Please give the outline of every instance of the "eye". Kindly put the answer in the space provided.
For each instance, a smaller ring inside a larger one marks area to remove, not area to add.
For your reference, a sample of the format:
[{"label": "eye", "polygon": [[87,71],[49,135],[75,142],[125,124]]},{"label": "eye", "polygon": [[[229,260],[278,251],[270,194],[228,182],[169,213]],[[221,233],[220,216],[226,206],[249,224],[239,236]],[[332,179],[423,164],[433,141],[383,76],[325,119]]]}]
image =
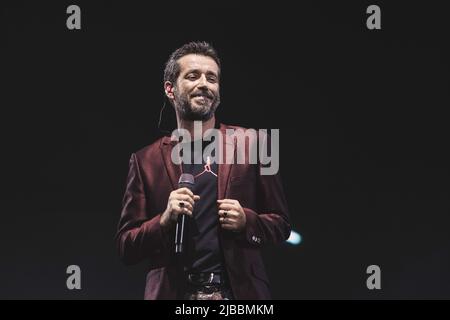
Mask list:
[{"label": "eye", "polygon": [[185,77],[189,80],[196,80],[198,77],[196,74],[192,73],[189,74]]},{"label": "eye", "polygon": [[209,76],[208,79],[208,81],[212,83],[216,83],[217,81],[217,77],[215,76]]}]

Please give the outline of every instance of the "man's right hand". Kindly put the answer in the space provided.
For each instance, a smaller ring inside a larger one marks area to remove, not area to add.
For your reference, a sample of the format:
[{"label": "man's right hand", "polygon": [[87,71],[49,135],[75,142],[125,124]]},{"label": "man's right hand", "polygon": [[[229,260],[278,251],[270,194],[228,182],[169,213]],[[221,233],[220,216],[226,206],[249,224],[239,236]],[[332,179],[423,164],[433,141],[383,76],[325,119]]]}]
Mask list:
[{"label": "man's right hand", "polygon": [[169,197],[167,207],[161,216],[160,220],[160,224],[165,230],[175,225],[177,221],[180,214],[185,214],[189,216],[192,216],[193,209],[195,201],[197,201],[201,198],[197,195],[194,195],[190,189],[184,187],[178,189],[171,192]]}]

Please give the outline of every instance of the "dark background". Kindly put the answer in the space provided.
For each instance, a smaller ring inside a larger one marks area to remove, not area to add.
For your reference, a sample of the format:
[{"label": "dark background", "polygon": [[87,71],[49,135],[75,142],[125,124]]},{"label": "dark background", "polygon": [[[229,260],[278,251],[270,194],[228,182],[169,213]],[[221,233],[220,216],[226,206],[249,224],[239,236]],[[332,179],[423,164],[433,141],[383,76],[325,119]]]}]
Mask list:
[{"label": "dark background", "polygon": [[[428,1],[412,5],[408,2],[312,1],[290,4],[278,2],[248,4],[203,2],[145,4],[128,1],[26,1],[2,2],[0,19],[1,49],[1,118],[3,167],[0,242],[0,299],[142,299],[144,288],[146,264],[126,268],[119,262],[114,241],[130,154],[157,139],[158,114],[163,103],[162,76],[164,62],[172,51],[190,40],[208,40],[217,48],[223,63],[222,102],[217,115],[222,122],[256,128],[280,128],[281,171],[291,213],[292,227],[304,237],[299,247],[283,244],[263,251],[275,299],[332,298],[450,298],[449,179],[448,125],[450,100],[448,10]],[[69,31],[66,27],[66,7],[72,3],[82,7],[82,31]],[[382,30],[370,31],[365,27],[367,5],[378,4],[382,11]],[[82,269],[82,291],[66,289],[66,268],[73,263]],[[366,268],[373,263],[381,267],[382,290],[371,291],[366,288]],[[163,123],[169,128],[174,115],[167,107]]]}]

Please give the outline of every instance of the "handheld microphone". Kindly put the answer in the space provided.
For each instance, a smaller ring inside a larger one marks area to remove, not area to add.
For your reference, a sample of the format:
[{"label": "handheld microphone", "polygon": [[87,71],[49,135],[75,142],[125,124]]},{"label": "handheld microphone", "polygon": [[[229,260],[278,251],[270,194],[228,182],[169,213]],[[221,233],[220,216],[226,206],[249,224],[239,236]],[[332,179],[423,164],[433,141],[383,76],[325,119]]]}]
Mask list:
[{"label": "handheld microphone", "polygon": [[[179,254],[183,252],[183,244],[185,235],[185,223],[186,215],[184,214],[179,214],[176,226],[175,249],[175,253]],[[194,181],[194,177],[192,174],[182,173],[179,179],[178,186],[180,188],[185,187],[191,190],[192,191],[195,183]]]}]

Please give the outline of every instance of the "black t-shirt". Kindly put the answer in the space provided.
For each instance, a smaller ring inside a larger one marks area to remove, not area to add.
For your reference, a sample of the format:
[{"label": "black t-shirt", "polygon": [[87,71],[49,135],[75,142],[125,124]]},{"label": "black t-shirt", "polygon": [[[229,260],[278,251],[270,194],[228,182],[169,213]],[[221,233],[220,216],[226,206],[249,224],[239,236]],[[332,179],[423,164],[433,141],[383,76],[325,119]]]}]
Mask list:
[{"label": "black t-shirt", "polygon": [[[194,194],[199,195],[200,199],[195,204],[192,218],[188,219],[187,238],[186,236],[187,248],[187,253],[185,257],[185,270],[190,273],[207,272],[222,272],[223,261],[218,236],[219,221],[217,203],[217,182],[218,167],[217,163],[210,163],[210,166],[204,166],[207,164],[203,159],[201,164],[196,164],[192,161],[188,164],[183,163],[182,167],[184,173],[190,173],[195,177]],[[192,158],[199,157],[199,153],[195,154],[192,147]],[[202,153],[204,149],[211,141],[204,141]]]}]

